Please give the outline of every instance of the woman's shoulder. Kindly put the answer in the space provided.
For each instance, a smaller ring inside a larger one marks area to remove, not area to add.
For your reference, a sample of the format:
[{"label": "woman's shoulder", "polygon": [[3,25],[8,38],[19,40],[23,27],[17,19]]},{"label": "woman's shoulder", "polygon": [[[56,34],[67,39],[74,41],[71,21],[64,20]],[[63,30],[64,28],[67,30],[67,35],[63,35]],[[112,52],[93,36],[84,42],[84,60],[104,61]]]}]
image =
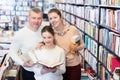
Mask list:
[{"label": "woman's shoulder", "polygon": [[77,28],[75,26],[71,25],[69,25],[70,30],[75,30],[76,32]]}]

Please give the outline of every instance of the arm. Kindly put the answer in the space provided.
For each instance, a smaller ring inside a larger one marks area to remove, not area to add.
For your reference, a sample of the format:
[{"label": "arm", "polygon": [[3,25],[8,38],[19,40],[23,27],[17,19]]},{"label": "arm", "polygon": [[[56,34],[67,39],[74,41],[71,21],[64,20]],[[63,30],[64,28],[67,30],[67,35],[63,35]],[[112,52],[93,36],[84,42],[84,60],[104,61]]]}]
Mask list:
[{"label": "arm", "polygon": [[18,64],[21,65],[25,64],[23,62],[18,55],[18,52],[20,48],[20,42],[18,37],[16,36],[14,36],[14,38],[11,44],[9,52],[9,56]]},{"label": "arm", "polygon": [[63,49],[61,52],[61,57],[60,58],[63,64],[59,65],[61,66],[55,67],[58,69],[53,73],[60,75],[58,74],[62,74],[65,73],[66,69],[66,64],[65,51]]},{"label": "arm", "polygon": [[[81,37],[79,41],[73,46],[70,46],[70,47],[72,50],[77,51],[81,50],[85,48],[85,45],[83,40],[82,37]],[[80,35],[80,34],[77,28],[74,27],[73,30],[74,28],[74,35],[72,36],[76,35]]]}]

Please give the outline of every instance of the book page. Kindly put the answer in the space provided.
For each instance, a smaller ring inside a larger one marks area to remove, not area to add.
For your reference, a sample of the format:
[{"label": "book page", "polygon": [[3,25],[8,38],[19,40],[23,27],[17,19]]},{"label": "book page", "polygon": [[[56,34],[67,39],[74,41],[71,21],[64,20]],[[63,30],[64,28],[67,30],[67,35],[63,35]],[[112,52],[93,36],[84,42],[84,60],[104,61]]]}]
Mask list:
[{"label": "book page", "polygon": [[49,62],[45,62],[45,61],[40,60],[37,62],[45,66],[53,68],[54,67],[56,67],[62,65],[64,63],[60,62],[51,64]]},{"label": "book page", "polygon": [[62,56],[58,55],[54,55],[57,53],[52,53],[48,51],[42,50],[37,50],[39,51],[35,51],[36,56],[38,60],[38,64],[39,63],[45,66],[50,67],[54,67],[58,66],[62,64],[60,57]]},{"label": "book page", "polygon": [[33,51],[31,51],[27,53],[22,53],[20,50],[19,55],[19,57],[24,61],[30,61],[31,64],[37,63],[38,60],[37,59]]}]

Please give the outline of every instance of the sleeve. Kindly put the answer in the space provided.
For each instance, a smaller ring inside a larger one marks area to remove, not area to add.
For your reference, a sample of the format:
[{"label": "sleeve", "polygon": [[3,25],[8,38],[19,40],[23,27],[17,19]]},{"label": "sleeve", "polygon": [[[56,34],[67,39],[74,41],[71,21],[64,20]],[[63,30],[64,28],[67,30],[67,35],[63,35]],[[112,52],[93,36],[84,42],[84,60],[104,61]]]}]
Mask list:
[{"label": "sleeve", "polygon": [[42,66],[43,65],[38,65],[40,64],[36,65],[35,66],[31,68],[33,72],[37,75],[43,75],[41,74]]},{"label": "sleeve", "polygon": [[82,50],[85,46],[84,42],[82,38],[82,36],[79,31],[76,27],[72,26],[74,29],[74,35],[80,35],[80,44],[77,50]]},{"label": "sleeve", "polygon": [[66,61],[65,56],[65,52],[62,48],[61,55],[61,57],[60,57],[63,63],[63,64],[58,67],[57,66],[57,71],[54,73],[58,75],[65,73],[66,69]]},{"label": "sleeve", "polygon": [[11,44],[10,48],[9,53],[8,53],[11,58],[19,65],[22,65],[22,67],[24,63],[20,58],[17,53],[18,53],[18,52],[20,48],[20,39],[21,41],[20,37],[19,37],[16,35],[15,35]]}]

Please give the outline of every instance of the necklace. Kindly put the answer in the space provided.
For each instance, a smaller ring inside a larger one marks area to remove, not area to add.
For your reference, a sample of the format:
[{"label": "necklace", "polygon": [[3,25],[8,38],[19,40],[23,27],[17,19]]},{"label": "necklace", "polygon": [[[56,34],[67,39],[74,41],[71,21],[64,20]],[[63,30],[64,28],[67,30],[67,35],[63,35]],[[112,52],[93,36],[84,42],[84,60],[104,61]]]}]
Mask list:
[{"label": "necklace", "polygon": [[59,36],[63,36],[70,30],[68,29],[62,32],[59,32],[55,31],[55,35],[56,34]]}]

